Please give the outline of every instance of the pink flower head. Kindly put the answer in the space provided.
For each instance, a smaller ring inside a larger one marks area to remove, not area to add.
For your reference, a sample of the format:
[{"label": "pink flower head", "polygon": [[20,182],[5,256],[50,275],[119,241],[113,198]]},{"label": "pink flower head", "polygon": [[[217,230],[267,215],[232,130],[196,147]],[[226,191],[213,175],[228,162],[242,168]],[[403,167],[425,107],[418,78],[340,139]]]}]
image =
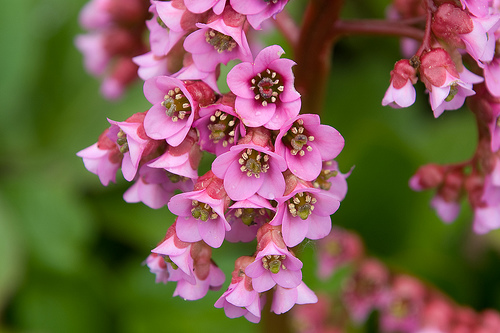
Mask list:
[{"label": "pink flower head", "polygon": [[426,291],[419,281],[409,276],[401,275],[396,277],[392,283],[388,296],[381,309],[380,324],[383,331],[409,333],[413,332],[420,327],[420,319],[424,303],[423,303]]},{"label": "pink flower head", "polygon": [[108,136],[109,129],[106,129],[99,137],[98,142],[78,152],[77,156],[81,157],[87,170],[94,174],[98,175],[99,179],[104,186],[108,185],[110,181],[115,182],[116,178],[116,174],[122,163],[123,155],[116,143],[111,140]]},{"label": "pink flower head", "polygon": [[198,137],[196,129],[191,129],[181,144],[175,147],[169,147],[167,151],[156,159],[151,161],[147,166],[154,168],[161,168],[172,174],[193,179],[198,178],[197,170],[202,157],[202,153],[198,144],[197,145]]},{"label": "pink flower head", "polygon": [[229,209],[226,215],[226,219],[231,226],[231,230],[227,232],[226,239],[230,242],[249,242],[255,239],[258,229],[264,224],[270,221],[274,215],[275,209],[270,203],[269,201],[258,195],[254,193],[254,195],[244,200],[235,202]]},{"label": "pink flower head", "polygon": [[345,304],[354,322],[360,323],[364,322],[372,310],[379,307],[382,303],[386,286],[389,276],[387,269],[381,263],[374,259],[367,259],[361,263],[356,271],[347,283],[344,289],[342,297]]},{"label": "pink flower head", "polygon": [[146,135],[143,124],[146,113],[142,113],[137,113],[130,117],[125,122],[118,122],[107,119],[112,126],[108,134],[109,137],[115,140],[120,148],[120,152],[123,153],[122,172],[126,181],[133,181],[140,163],[147,162],[153,158],[155,158],[166,149],[166,144],[164,140],[153,140]]},{"label": "pink flower head", "polygon": [[302,281],[302,274],[301,269],[303,265],[301,261],[294,256],[287,248],[279,234],[279,228],[266,224],[259,229],[258,236],[258,250],[254,262],[248,265],[245,270],[245,274],[252,279],[252,286],[258,292],[263,292],[268,290],[277,285],[286,288],[296,288]]},{"label": "pink flower head", "polygon": [[193,192],[182,193],[175,196],[168,202],[168,207],[171,212],[179,216],[176,231],[179,238],[184,241],[189,242],[195,242],[203,240],[212,247],[217,248],[221,246],[225,236],[225,232],[230,230],[230,226],[224,216],[225,211],[229,203],[229,198],[224,190],[222,179],[216,178],[210,170],[208,173],[198,179]]},{"label": "pink flower head", "polygon": [[486,86],[488,90],[492,95],[496,97],[500,97],[500,57],[496,57],[489,63],[485,64],[483,71]]},{"label": "pink flower head", "polygon": [[298,180],[295,176],[290,175],[286,178],[287,186],[287,191],[283,197],[277,198],[278,203],[276,215],[270,223],[272,225],[282,225],[283,238],[287,246],[292,247],[297,245],[306,238],[315,239],[321,239],[329,234],[332,226],[330,215],[334,213],[340,206],[340,202],[336,197],[329,193],[312,187],[306,183]]},{"label": "pink flower head", "polygon": [[106,28],[108,26],[112,23],[112,19],[111,15],[109,11],[111,0],[91,0],[83,7],[79,15],[79,19],[80,25],[84,28],[89,30]]},{"label": "pink flower head", "polygon": [[295,175],[307,181],[315,180],[320,174],[322,170],[322,161],[330,160],[336,157],[342,150],[344,146],[344,139],[338,131],[332,127],[327,125],[321,125],[319,116],[314,114],[303,114],[291,119],[284,124],[282,126],[276,140],[276,152],[284,158],[290,171]]},{"label": "pink flower head", "polygon": [[270,0],[266,1],[258,0],[230,0],[230,3],[234,10],[247,16],[248,21],[254,29],[259,30],[261,29],[261,23],[270,17],[274,17],[283,10],[288,1],[289,0]]},{"label": "pink flower head", "polygon": [[256,57],[254,62],[244,62],[235,66],[227,75],[227,82],[230,89],[236,96],[235,109],[246,126],[255,127],[264,126],[269,129],[278,130],[286,121],[297,116],[301,105],[300,94],[294,89],[294,76],[291,67],[296,64],[290,59],[280,59],[284,51],[279,45],[273,45],[262,50]]},{"label": "pink flower head", "polygon": [[233,11],[230,7],[226,7],[226,9],[221,16],[212,18],[213,20],[206,24],[200,23],[197,24],[198,30],[187,36],[184,42],[184,48],[192,54],[193,61],[197,68],[202,71],[207,73],[215,71],[217,66],[221,63],[225,65],[231,60],[238,59],[245,61],[249,61],[252,57],[244,29],[243,31],[244,16]]},{"label": "pink flower head", "polygon": [[167,265],[163,257],[155,253],[153,253],[149,255],[145,261],[145,263],[148,267],[150,270],[150,272],[156,275],[156,279],[155,282],[158,283],[162,283],[166,284],[168,282],[169,276]]},{"label": "pink flower head", "polygon": [[346,178],[350,176],[352,169],[348,172],[344,174],[340,172],[337,161],[332,160],[330,161],[326,161],[322,163],[323,167],[319,175],[311,184],[315,187],[327,191],[336,197],[340,202],[344,199],[347,193],[347,183]]},{"label": "pink flower head", "polygon": [[[157,8],[157,3],[160,3],[160,6],[170,7],[172,3],[152,1],[152,3],[149,9],[149,13],[152,14],[152,18],[146,21],[146,25],[149,30],[149,39],[150,43],[151,53],[158,57],[164,56],[168,53],[175,43],[177,41],[173,39],[175,38],[170,38],[169,33],[165,24],[158,15]],[[179,33],[179,39],[181,36]]]},{"label": "pink flower head", "polygon": [[407,107],[411,105],[415,102],[416,96],[415,88],[412,86],[417,82],[416,69],[412,66],[410,64],[409,60],[405,59],[397,62],[394,68],[390,73],[391,77],[390,85],[384,96],[382,103],[383,106],[388,105],[395,108]]},{"label": "pink flower head", "polygon": [[329,235],[317,242],[318,246],[318,276],[323,279],[330,278],[338,268],[361,258],[364,251],[362,243],[358,235],[338,227],[333,227],[333,228]]},{"label": "pink flower head", "polygon": [[226,4],[226,0],[184,0],[184,3],[188,10],[194,13],[202,13],[212,9],[215,14],[220,15],[224,9]]},{"label": "pink flower head", "polygon": [[[442,114],[446,110],[452,110],[457,109],[462,106],[466,97],[476,93],[472,89],[472,83],[467,82],[462,80],[448,52],[443,49],[439,48],[431,51],[425,54],[421,57],[420,74],[421,79],[424,83],[429,91],[429,95],[430,103],[436,118]],[[463,75],[465,80],[470,79],[477,81],[475,75],[469,77],[469,71]]]},{"label": "pink flower head", "polygon": [[277,285],[275,290],[273,294],[273,301],[271,305],[271,311],[277,314],[281,314],[286,312],[290,310],[295,304],[310,304],[318,302],[318,298],[312,290],[307,287],[305,283],[302,281],[297,287],[291,288],[284,288],[279,285]]},{"label": "pink flower head", "polygon": [[183,192],[192,191],[193,187],[193,182],[189,179],[168,172],[162,169],[152,168],[144,164],[139,170],[137,178],[135,182],[123,195],[124,200],[129,203],[133,203],[142,202],[151,208],[156,209],[160,208],[167,204],[173,195],[175,190],[180,190]]},{"label": "pink flower head", "polygon": [[224,308],[225,314],[230,318],[235,318],[243,316],[251,322],[256,323],[260,321],[262,308],[264,304],[261,300],[261,295],[253,289],[251,279],[244,272],[246,267],[253,262],[253,257],[244,256],[237,259],[235,263],[235,269],[232,274],[232,278],[231,283],[226,291],[215,303],[215,308]]},{"label": "pink flower head", "polygon": [[108,64],[112,57],[107,51],[104,47],[105,37],[104,33],[100,32],[91,33],[77,36],[75,40],[75,44],[79,51],[83,54],[84,58],[84,65],[87,71],[91,74],[95,76],[103,74],[106,69]]},{"label": "pink flower head", "polygon": [[[198,69],[194,63],[192,59],[192,54],[188,53],[185,53],[183,61],[183,67],[177,72],[172,75],[172,76],[182,80],[201,80],[210,87],[214,91],[219,93],[219,89],[217,83],[217,79],[219,74],[217,71],[209,72],[204,72]],[[184,53],[186,51],[183,49]]]},{"label": "pink flower head", "polygon": [[201,118],[194,122],[193,126],[197,128],[200,134],[200,145],[203,150],[217,155],[218,156],[228,151],[233,145],[237,144],[240,137],[246,134],[245,128],[236,114],[234,110],[234,94],[232,98],[225,94],[219,103],[200,108],[199,114]]},{"label": "pink flower head", "polygon": [[144,127],[147,135],[152,138],[159,140],[164,139],[172,146],[177,146],[182,143],[189,131],[194,120],[195,113],[197,112],[200,104],[209,104],[215,97],[212,89],[201,82],[196,82],[188,83],[175,78],[164,76],[148,79],[144,85],[144,93],[146,97],[153,105],[149,110],[144,120]]}]

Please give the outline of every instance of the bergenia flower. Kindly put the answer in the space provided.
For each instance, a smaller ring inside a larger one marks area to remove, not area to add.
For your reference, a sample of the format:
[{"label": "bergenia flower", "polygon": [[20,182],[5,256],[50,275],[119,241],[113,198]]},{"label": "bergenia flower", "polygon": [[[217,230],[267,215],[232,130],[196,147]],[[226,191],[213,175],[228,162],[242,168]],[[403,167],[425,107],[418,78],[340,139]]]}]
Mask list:
[{"label": "bergenia flower", "polygon": [[149,255],[145,261],[145,263],[148,267],[149,268],[151,273],[155,274],[156,276],[155,282],[158,283],[162,283],[166,284],[168,282],[169,276],[167,265],[163,257],[155,253],[153,253]]},{"label": "bergenia flower", "polygon": [[254,262],[248,265],[245,270],[245,274],[252,279],[252,286],[258,292],[264,292],[278,285],[284,288],[296,288],[302,281],[302,274],[301,269],[304,264],[290,252],[277,232],[279,229],[268,224],[264,224],[259,231],[258,238],[258,250]]},{"label": "bergenia flower", "polygon": [[486,176],[482,198],[482,202],[480,206],[474,208],[474,215],[473,228],[476,233],[480,234],[484,234],[496,229],[500,229],[500,186],[495,186],[492,181],[491,176]]},{"label": "bergenia flower", "polygon": [[175,196],[168,202],[168,207],[171,212],[179,216],[176,231],[178,236],[182,241],[189,242],[195,242],[203,240],[212,247],[217,248],[222,245],[226,231],[230,230],[230,226],[224,216],[225,211],[229,203],[229,199],[224,191],[222,179],[216,178],[210,170],[206,175],[200,177],[195,185],[195,191],[182,193]]},{"label": "bergenia flower", "polygon": [[285,189],[285,181],[283,177],[282,172],[286,170],[286,164],[283,158],[277,154],[265,148],[256,145],[248,144],[241,144],[231,147],[230,151],[218,156],[212,164],[212,170],[217,177],[224,179],[224,188],[231,199],[236,200],[243,200],[248,198],[256,193],[267,199],[273,199],[282,195]]},{"label": "bergenia flower", "polygon": [[265,303],[261,301],[261,294],[257,292],[253,289],[251,279],[244,272],[246,267],[253,262],[253,257],[244,256],[239,258],[235,262],[235,270],[233,271],[231,283],[226,291],[215,303],[215,308],[224,308],[224,311],[227,317],[231,318],[235,318],[243,316],[251,322],[256,323],[260,321],[262,308]]},{"label": "bergenia flower", "polygon": [[220,15],[224,9],[226,4],[226,0],[184,0],[184,4],[188,10],[194,13],[202,13],[212,9],[215,14]]},{"label": "bergenia flower", "polygon": [[394,68],[390,73],[391,77],[390,85],[386,92],[382,101],[382,105],[384,106],[388,105],[395,108],[402,108],[410,106],[415,102],[416,96],[415,88],[412,86],[417,82],[416,69],[412,66],[410,64],[409,60],[405,59],[397,62]]},{"label": "bergenia flower", "polygon": [[[328,235],[332,228],[330,215],[334,213],[340,206],[340,202],[336,197],[325,191],[310,187],[306,184],[296,180],[294,176],[288,176],[286,179],[290,192],[286,193],[283,197],[277,198],[278,203],[276,215],[270,223],[272,225],[282,225],[282,230],[283,238],[287,246],[292,247],[297,245],[306,238],[315,239],[320,239]],[[295,187],[291,184],[294,180],[296,182]]]},{"label": "bergenia flower", "polygon": [[348,172],[344,174],[340,172],[337,161],[332,160],[330,161],[325,161],[322,163],[323,167],[319,175],[312,183],[313,187],[321,189],[329,192],[333,195],[340,201],[344,199],[347,193],[347,183],[346,178],[350,176],[352,169]]},{"label": "bergenia flower", "polygon": [[221,63],[225,65],[231,60],[239,59],[243,61],[250,61],[252,56],[243,26],[244,21],[244,16],[236,13],[228,6],[223,14],[207,24],[197,23],[198,30],[187,36],[184,42],[184,48],[192,54],[192,58],[194,63],[199,70],[209,73],[215,71],[217,66]]},{"label": "bergenia flower", "polygon": [[286,121],[297,116],[301,105],[300,94],[294,89],[294,76],[291,68],[295,64],[292,60],[280,58],[284,51],[279,45],[273,45],[262,50],[256,57],[254,62],[244,62],[235,66],[227,75],[227,82],[230,89],[236,96],[235,109],[245,125],[252,127],[264,126],[269,129],[278,130]]},{"label": "bergenia flower", "polygon": [[87,170],[92,173],[96,174],[103,185],[106,186],[111,182],[115,182],[116,178],[116,174],[122,163],[123,156],[117,144],[108,137],[109,127],[99,137],[98,142],[78,152],[77,156],[81,157]]},{"label": "bergenia flower", "polygon": [[[145,96],[153,105],[149,110],[144,120],[144,127],[147,135],[152,138],[157,140],[164,139],[172,146],[178,146],[185,138],[189,131],[194,120],[194,116],[199,106],[199,101],[193,98],[185,82],[175,78],[164,76],[159,76],[147,80],[144,85],[144,92]],[[204,91],[207,95],[212,94],[214,100],[213,91],[201,82],[196,82],[197,86]]]},{"label": "bergenia flower", "polygon": [[318,177],[322,169],[322,161],[330,160],[336,157],[342,150],[344,146],[344,139],[336,129],[327,125],[321,125],[319,116],[312,114],[304,114],[292,119],[283,124],[277,137],[275,146],[276,152],[284,158],[290,171],[295,175],[307,181],[312,181]]}]

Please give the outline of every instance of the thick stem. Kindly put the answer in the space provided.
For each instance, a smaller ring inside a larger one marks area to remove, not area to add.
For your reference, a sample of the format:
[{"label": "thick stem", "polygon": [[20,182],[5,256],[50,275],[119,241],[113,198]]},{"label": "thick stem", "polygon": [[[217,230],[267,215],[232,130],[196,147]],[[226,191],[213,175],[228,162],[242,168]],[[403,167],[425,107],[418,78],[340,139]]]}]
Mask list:
[{"label": "thick stem", "polygon": [[334,29],[338,34],[347,35],[368,35],[387,36],[406,37],[418,40],[423,40],[425,35],[424,30],[411,26],[399,21],[375,20],[347,20],[349,21],[340,20],[336,22]]},{"label": "thick stem", "polygon": [[295,48],[295,57],[297,64],[295,69],[296,81],[296,88],[302,95],[302,112],[307,113],[321,113],[323,106],[327,80],[330,72],[331,62],[331,52],[333,44],[340,35],[335,29],[331,29],[333,23],[337,21],[343,4],[343,0],[311,0],[306,10],[298,42]]}]

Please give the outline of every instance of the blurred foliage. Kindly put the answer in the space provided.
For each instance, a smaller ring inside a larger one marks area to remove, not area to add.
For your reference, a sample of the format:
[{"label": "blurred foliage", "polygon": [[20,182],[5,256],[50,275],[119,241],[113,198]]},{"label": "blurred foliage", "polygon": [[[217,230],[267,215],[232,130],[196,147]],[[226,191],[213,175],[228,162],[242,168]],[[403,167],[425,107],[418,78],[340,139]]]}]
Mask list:
[{"label": "blurred foliage", "polygon": [[[260,327],[241,318],[231,320],[212,305],[222,292],[210,292],[205,299],[193,303],[171,297],[176,284],[156,285],[152,274],[141,264],[174,219],[166,208],[153,210],[141,204],[126,204],[121,197],[129,185],[123,179],[105,188],[94,175],[86,171],[76,152],[92,144],[108,125],[106,118],[122,120],[134,113],[149,108],[140,83],[136,84],[122,100],[111,104],[99,95],[99,82],[84,72],[81,56],[73,46],[73,38],[80,32],[77,15],[85,0],[20,0],[4,3],[0,16],[1,65],[0,92],[2,105],[0,115],[0,307],[0,332],[135,332],[156,331],[189,332],[193,331],[222,332],[237,328],[239,332],[256,332]],[[419,165],[429,162],[454,162],[468,158],[474,151],[476,137],[473,118],[467,110],[447,112],[437,120],[433,118],[421,85],[417,103],[409,109],[397,110],[381,107],[380,102],[389,81],[389,72],[399,57],[398,40],[386,38],[349,37],[340,41],[335,47],[333,68],[323,122],[337,128],[346,139],[346,147],[338,160],[344,172],[356,165],[349,180],[348,196],[332,219],[334,223],[357,231],[363,238],[369,253],[380,258],[396,271],[413,274],[438,287],[459,302],[477,308],[500,307],[498,233],[480,237],[472,234],[470,225],[471,213],[465,207],[458,221],[451,225],[442,224],[427,205],[432,193],[412,193],[407,186],[408,179]],[[214,251],[214,257],[228,277],[223,289],[228,286],[235,257],[253,252],[252,245],[227,244]],[[305,262],[304,279],[313,288],[338,289],[338,279],[323,284],[315,279],[314,243],[307,241],[300,254]],[[382,17],[388,1],[359,1],[348,2],[344,15],[348,17]],[[305,1],[297,1],[291,5],[299,12]],[[203,167],[208,170],[209,158]]]}]

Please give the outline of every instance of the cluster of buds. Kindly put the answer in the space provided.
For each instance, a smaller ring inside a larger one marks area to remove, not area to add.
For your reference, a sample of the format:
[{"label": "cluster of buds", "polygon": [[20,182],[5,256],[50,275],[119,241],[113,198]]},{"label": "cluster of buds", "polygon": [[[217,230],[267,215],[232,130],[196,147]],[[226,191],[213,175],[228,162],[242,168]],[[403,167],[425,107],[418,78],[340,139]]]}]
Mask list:
[{"label": "cluster of buds", "polygon": [[328,254],[323,253],[319,258],[319,266],[327,265],[331,267],[329,278],[343,266],[350,266],[349,274],[344,276],[341,289],[336,293],[320,293],[319,302],[294,308],[295,331],[300,333],[319,332],[346,332],[346,327],[365,323],[372,312],[377,313],[380,332],[393,333],[453,333],[457,332],[492,333],[500,331],[500,313],[490,309],[476,312],[470,308],[458,305],[432,287],[423,283],[413,276],[392,272],[378,260],[363,255],[362,244],[356,234],[336,227],[330,236],[319,241],[318,245],[323,248],[336,248]]},{"label": "cluster of buds", "polygon": [[[346,174],[341,173],[334,159],[343,149],[344,139],[334,127],[321,124],[319,116],[312,114],[300,114],[301,97],[294,87],[293,61],[281,57],[284,52],[279,45],[268,46],[253,57],[246,35],[250,28],[259,29],[262,22],[282,10],[287,1],[210,0],[202,1],[174,0],[170,1],[152,1],[149,10],[153,18],[147,22],[150,33],[151,51],[133,59],[139,66],[139,75],[144,81],[144,95],[152,105],[148,111],[135,114],[123,122],[109,120],[111,127],[103,132],[97,143],[79,152],[87,169],[98,175],[103,185],[116,180],[116,173],[120,168],[125,179],[135,184],[123,195],[126,202],[142,202],[152,208],[167,206],[178,217],[161,243],[154,249],[146,262],[158,282],[176,281],[175,295],[191,300],[202,298],[208,291],[222,287],[224,276],[213,260],[211,249],[221,247],[225,241],[246,242],[257,240],[256,253],[237,259],[229,288],[215,305],[223,308],[229,318],[244,316],[250,321],[259,322],[266,295],[272,295],[271,310],[278,314],[288,311],[293,305],[317,302],[316,296],[302,281],[302,263],[291,250],[307,238],[315,240],[326,237],[332,228],[330,216],[336,212],[347,191]],[[228,92],[221,94],[216,84],[221,64],[226,64],[231,60],[241,60],[227,75]],[[203,151],[217,155],[209,172],[199,177],[197,171]],[[175,189],[184,192],[174,196]]]},{"label": "cluster of buds", "polygon": [[398,61],[391,73],[391,84],[384,97],[382,104],[397,107],[408,107],[416,100],[414,84],[420,79],[425,85],[429,94],[429,100],[435,117],[439,117],[445,110],[457,110],[466,102],[478,121],[479,142],[474,156],[466,162],[442,166],[430,164],[420,168],[410,181],[410,187],[414,190],[436,189],[437,193],[431,201],[431,205],[443,221],[449,223],[456,219],[460,210],[460,199],[466,195],[475,213],[473,228],[476,233],[486,233],[491,230],[500,228],[500,150],[499,137],[500,95],[499,68],[500,4],[496,1],[429,1],[424,2],[424,9],[415,10],[416,2],[404,1],[397,1],[396,11],[403,17],[409,18],[424,14],[427,21],[424,39],[421,45],[410,59]]}]

